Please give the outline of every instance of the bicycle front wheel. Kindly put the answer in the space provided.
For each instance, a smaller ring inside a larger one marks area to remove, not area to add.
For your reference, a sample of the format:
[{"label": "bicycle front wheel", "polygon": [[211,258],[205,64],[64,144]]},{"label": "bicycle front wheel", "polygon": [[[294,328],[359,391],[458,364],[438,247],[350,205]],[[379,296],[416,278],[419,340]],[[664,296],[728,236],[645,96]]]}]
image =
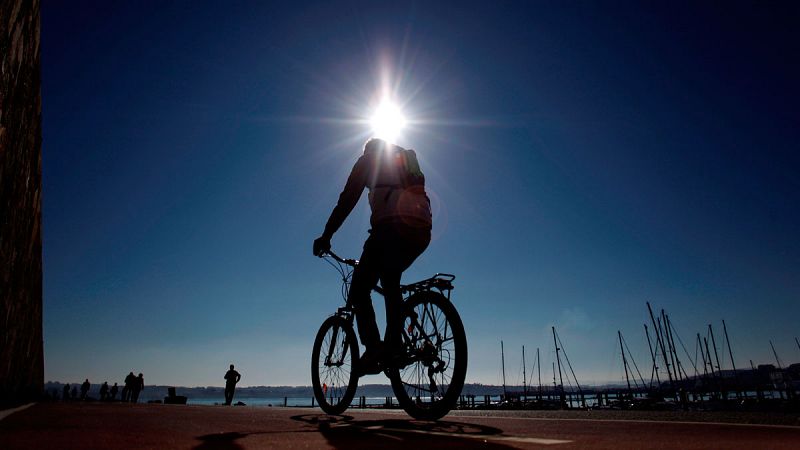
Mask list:
[{"label": "bicycle front wheel", "polygon": [[343,413],[349,406],[356,392],[358,381],[358,375],[355,369],[359,356],[359,350],[352,324],[339,316],[332,316],[324,321],[316,336],[312,353],[312,380],[314,395],[322,410],[328,414],[337,415]]},{"label": "bicycle front wheel", "polygon": [[404,307],[402,335],[402,348],[388,372],[394,392],[400,405],[412,417],[423,420],[436,420],[447,414],[456,404],[464,384],[467,366],[467,343],[463,324],[453,304],[440,293],[425,291],[412,296],[406,303]]}]

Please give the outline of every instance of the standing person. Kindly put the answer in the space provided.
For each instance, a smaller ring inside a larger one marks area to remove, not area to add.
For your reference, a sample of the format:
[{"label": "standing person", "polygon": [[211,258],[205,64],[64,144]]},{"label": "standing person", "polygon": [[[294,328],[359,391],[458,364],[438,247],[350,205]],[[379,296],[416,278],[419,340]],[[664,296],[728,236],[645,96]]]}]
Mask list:
[{"label": "standing person", "polygon": [[132,371],[125,377],[124,384],[125,382],[122,392],[122,402],[130,402],[131,398],[133,385],[136,378]]},{"label": "standing person", "polygon": [[134,377],[133,381],[132,392],[132,402],[137,404],[140,393],[144,388],[144,383],[143,374],[139,373],[138,377]]},{"label": "standing person", "polygon": [[119,392],[118,384],[115,382],[113,386],[110,389],[109,401],[115,401],[118,390]]},{"label": "standing person", "polygon": [[109,389],[108,383],[104,382],[101,386],[99,393],[100,395],[100,399],[101,401],[105,401],[107,397]]},{"label": "standing person", "polygon": [[[364,244],[359,264],[355,267],[349,292],[349,300],[354,307],[360,338],[366,349],[359,361],[357,369],[360,375],[381,373],[385,357],[390,356],[400,334],[399,326],[402,297],[400,290],[401,275],[427,247],[431,238],[432,218],[429,199],[424,188],[424,176],[419,167],[415,152],[388,143],[380,139],[370,139],[365,145],[363,154],[356,162],[320,237],[314,241],[313,254],[322,257],[330,249],[332,237],[355,206],[365,188],[369,190],[368,198],[371,209],[369,237]],[[378,330],[370,293],[380,280],[384,291],[387,327],[385,334],[390,351],[386,353]]]},{"label": "standing person", "polygon": [[241,375],[234,369],[234,365],[232,363],[229,370],[226,373],[224,377],[226,381],[225,394],[225,405],[231,405],[234,394],[236,384],[240,381]]},{"label": "standing person", "polygon": [[67,384],[65,384],[63,388],[62,401],[66,402],[70,400],[70,386],[67,382]]},{"label": "standing person", "polygon": [[80,399],[82,400],[86,400],[88,392],[90,389],[91,385],[87,378],[81,386],[81,390]]}]

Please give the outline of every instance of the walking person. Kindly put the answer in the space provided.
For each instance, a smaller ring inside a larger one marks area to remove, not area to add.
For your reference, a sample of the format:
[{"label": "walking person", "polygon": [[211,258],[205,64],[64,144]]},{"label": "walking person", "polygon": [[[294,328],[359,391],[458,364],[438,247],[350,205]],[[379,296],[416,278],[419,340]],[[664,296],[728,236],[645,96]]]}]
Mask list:
[{"label": "walking person", "polygon": [[112,402],[116,400],[116,396],[119,390],[118,384],[115,382],[113,386],[110,389],[109,397],[108,400]]},{"label": "walking person", "polygon": [[63,390],[62,401],[66,402],[70,400],[70,386],[68,383],[64,385]]},{"label": "walking person", "polygon": [[225,394],[225,405],[231,405],[234,394],[236,384],[240,381],[241,375],[234,369],[234,365],[232,363],[229,370],[226,373],[224,377],[226,381]]},{"label": "walking person", "polygon": [[104,382],[101,386],[99,393],[100,395],[100,400],[104,402],[107,398],[108,393],[109,389],[109,386],[107,382]]},{"label": "walking person", "polygon": [[124,386],[122,392],[122,396],[121,400],[124,402],[130,402],[131,398],[133,385],[136,378],[132,371],[125,377]]},{"label": "walking person", "polygon": [[88,377],[81,386],[81,390],[80,399],[82,400],[86,400],[87,398],[88,392],[90,389],[91,385],[88,379]]},{"label": "walking person", "polygon": [[132,392],[132,403],[137,403],[139,396],[141,392],[144,388],[144,383],[143,374],[139,373],[138,377],[135,377],[133,381]]}]

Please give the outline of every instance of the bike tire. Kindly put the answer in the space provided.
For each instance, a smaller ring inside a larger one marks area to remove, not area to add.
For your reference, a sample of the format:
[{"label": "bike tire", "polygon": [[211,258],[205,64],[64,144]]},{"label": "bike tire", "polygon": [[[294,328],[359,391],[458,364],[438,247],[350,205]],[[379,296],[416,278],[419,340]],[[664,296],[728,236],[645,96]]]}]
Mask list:
[{"label": "bike tire", "polygon": [[[332,316],[325,320],[318,331],[313,345],[311,370],[314,395],[321,409],[327,414],[336,415],[342,414],[349,406],[356,392],[359,378],[355,368],[359,357],[359,349],[352,323],[338,316]],[[326,358],[331,349],[333,349],[332,359],[342,363],[334,365],[325,365]],[[331,340],[335,337],[336,340],[331,348]]]},{"label": "bike tire", "polygon": [[[462,322],[454,305],[440,293],[429,291],[424,291],[411,296],[404,305],[402,335],[404,344],[395,364],[389,367],[387,373],[391,381],[392,387],[399,404],[411,417],[421,420],[439,420],[456,406],[464,384],[467,369],[468,355],[466,336]],[[446,366],[439,375],[421,374],[437,364],[441,361]],[[429,339],[422,338],[423,333],[418,330],[407,331],[413,322],[413,314],[417,314],[417,323],[421,325]],[[430,348],[428,361],[424,361],[425,357],[423,347]],[[434,329],[438,329],[436,333],[431,333]],[[438,358],[436,362],[429,361]]]}]

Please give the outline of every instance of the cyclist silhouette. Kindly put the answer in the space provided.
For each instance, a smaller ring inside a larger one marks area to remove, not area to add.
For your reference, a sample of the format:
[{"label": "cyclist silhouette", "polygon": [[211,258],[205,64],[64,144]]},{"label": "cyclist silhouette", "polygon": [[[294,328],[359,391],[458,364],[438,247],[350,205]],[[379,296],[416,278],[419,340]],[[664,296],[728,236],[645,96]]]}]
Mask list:
[{"label": "cyclist silhouette", "polygon": [[[402,301],[400,287],[401,275],[427,247],[431,237],[432,219],[429,200],[424,189],[424,177],[420,170],[413,150],[407,150],[374,137],[366,142],[363,155],[356,161],[343,190],[326,224],[323,234],[314,241],[313,252],[315,256],[321,256],[330,250],[330,241],[359,200],[363,190],[367,187],[371,212],[369,236],[364,245],[359,264],[354,271],[348,296],[354,307],[360,338],[366,349],[360,360],[358,370],[361,375],[381,373],[384,358],[392,353],[386,352],[378,330],[370,293],[379,280],[384,291],[387,327],[384,336],[399,336],[400,332],[394,332],[394,327],[401,325],[398,317]],[[394,348],[396,343],[387,342],[389,349]]]}]

